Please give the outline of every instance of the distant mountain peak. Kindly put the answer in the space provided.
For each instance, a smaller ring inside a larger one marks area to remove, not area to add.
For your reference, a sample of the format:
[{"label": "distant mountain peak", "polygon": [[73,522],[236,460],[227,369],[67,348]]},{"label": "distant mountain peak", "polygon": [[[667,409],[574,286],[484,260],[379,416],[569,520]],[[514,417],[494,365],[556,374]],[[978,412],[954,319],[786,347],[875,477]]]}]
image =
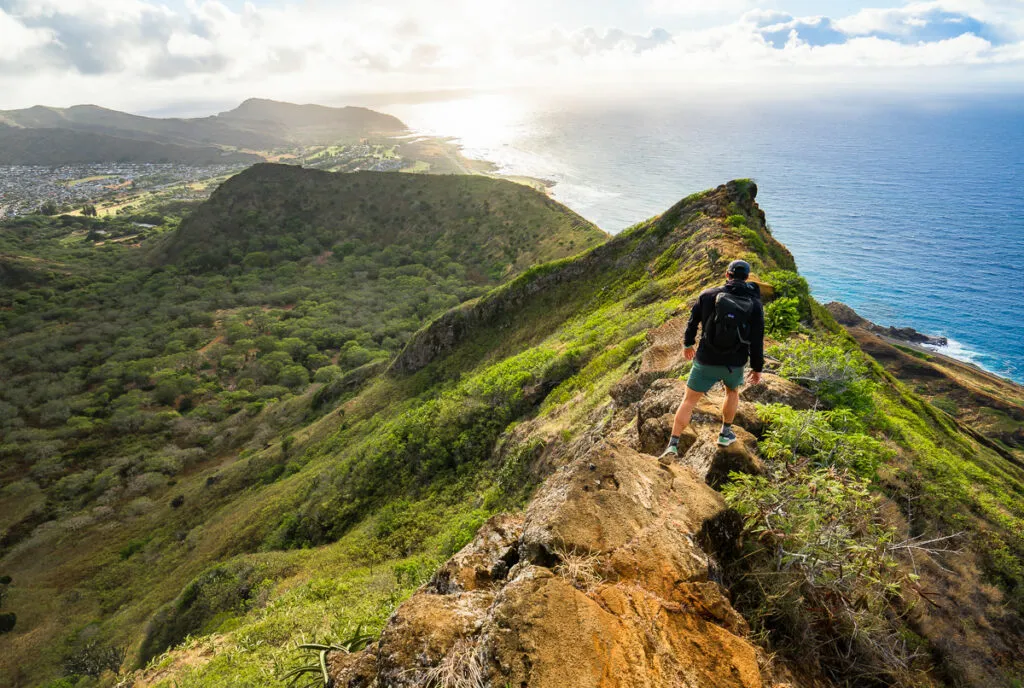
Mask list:
[{"label": "distant mountain peak", "polygon": [[[311,104],[301,105],[259,98],[249,98],[233,110],[215,116],[198,118],[160,118],[140,116],[109,109],[93,104],[80,104],[65,109],[40,105],[20,110],[0,111],[0,125],[21,130],[16,137],[9,130],[0,142],[0,159],[19,164],[63,164],[129,159],[140,161],[168,159],[193,161],[217,150],[268,150],[299,145],[328,145],[370,137],[405,132],[407,127],[395,117],[360,107],[337,108]],[[146,149],[138,146],[140,142],[160,145]],[[134,141],[129,150],[122,140]],[[180,146],[171,152],[165,145]],[[112,137],[102,142],[96,136]]]}]

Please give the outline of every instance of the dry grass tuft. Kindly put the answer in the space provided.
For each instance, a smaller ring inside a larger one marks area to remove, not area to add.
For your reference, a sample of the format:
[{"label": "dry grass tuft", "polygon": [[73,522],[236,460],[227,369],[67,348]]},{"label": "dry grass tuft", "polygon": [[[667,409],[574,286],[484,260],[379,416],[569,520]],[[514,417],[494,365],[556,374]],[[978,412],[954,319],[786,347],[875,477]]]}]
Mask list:
[{"label": "dry grass tuft", "polygon": [[577,553],[575,549],[571,551],[558,550],[554,552],[561,562],[554,569],[555,573],[569,581],[575,587],[585,592],[591,591],[603,582],[603,578],[600,573],[600,558],[597,554]]},{"label": "dry grass tuft", "polygon": [[483,648],[474,641],[467,639],[459,640],[438,665],[429,669],[424,676],[424,685],[434,688],[485,688],[485,661],[483,655]]}]

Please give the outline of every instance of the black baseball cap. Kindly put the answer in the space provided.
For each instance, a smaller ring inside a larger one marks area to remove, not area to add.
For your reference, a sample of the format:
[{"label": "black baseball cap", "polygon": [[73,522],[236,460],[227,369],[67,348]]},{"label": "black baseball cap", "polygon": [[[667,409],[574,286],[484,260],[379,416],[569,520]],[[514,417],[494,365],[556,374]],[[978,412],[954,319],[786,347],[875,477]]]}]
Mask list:
[{"label": "black baseball cap", "polygon": [[749,276],[752,268],[748,262],[741,260],[734,260],[729,264],[727,272],[729,275],[739,279],[747,279]]}]

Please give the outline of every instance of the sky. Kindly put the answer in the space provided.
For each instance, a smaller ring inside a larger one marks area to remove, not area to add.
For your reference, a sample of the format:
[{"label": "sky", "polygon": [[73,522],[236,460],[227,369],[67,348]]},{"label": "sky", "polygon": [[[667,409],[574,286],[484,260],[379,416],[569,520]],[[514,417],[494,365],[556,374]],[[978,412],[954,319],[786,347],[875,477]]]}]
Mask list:
[{"label": "sky", "polygon": [[829,1],[663,0],[285,0],[0,0],[0,109],[93,103],[134,112],[197,114],[254,97],[340,105],[351,94],[467,89],[483,91],[522,89],[551,93],[626,95],[638,92],[716,92],[810,95],[840,90],[892,92],[1024,92],[1024,0]]}]

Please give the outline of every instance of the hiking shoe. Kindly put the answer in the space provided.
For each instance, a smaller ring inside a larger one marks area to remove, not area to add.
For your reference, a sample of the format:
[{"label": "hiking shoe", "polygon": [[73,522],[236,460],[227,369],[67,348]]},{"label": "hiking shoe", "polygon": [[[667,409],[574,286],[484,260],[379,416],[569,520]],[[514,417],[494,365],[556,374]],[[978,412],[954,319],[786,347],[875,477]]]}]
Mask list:
[{"label": "hiking shoe", "polygon": [[726,447],[735,442],[737,438],[731,428],[723,428],[718,437],[717,442],[719,446]]},{"label": "hiking shoe", "polygon": [[678,457],[678,447],[675,445],[670,445],[658,459],[662,465],[669,465],[675,461]]}]

